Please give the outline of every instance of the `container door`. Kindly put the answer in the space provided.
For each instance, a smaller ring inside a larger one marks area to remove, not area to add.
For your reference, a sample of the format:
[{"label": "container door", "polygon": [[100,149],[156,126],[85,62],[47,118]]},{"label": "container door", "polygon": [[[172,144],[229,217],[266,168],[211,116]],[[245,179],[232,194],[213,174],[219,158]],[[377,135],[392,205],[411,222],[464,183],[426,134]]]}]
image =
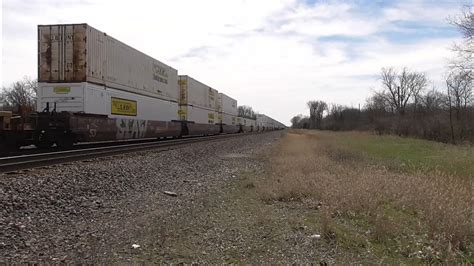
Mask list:
[{"label": "container door", "polygon": [[78,25],[58,25],[38,26],[38,47],[39,51],[38,74],[38,78],[39,82],[75,82],[86,81],[86,41],[87,25],[82,24]]}]

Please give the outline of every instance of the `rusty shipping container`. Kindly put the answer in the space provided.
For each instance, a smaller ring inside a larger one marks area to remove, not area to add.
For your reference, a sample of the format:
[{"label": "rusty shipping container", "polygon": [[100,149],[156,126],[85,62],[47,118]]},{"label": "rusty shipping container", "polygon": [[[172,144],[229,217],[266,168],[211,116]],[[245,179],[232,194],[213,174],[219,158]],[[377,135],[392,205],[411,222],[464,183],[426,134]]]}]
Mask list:
[{"label": "rusty shipping container", "polygon": [[129,46],[86,24],[67,24],[63,25],[38,25],[38,81],[52,83],[88,82],[134,93],[178,102],[179,98],[179,91],[177,70]]}]

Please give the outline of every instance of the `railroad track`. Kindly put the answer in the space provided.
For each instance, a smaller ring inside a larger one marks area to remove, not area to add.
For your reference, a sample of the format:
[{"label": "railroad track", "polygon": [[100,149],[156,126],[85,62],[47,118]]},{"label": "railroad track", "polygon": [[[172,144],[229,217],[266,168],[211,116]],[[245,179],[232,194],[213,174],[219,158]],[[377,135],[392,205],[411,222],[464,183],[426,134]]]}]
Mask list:
[{"label": "railroad track", "polygon": [[224,135],[177,139],[162,141],[140,143],[126,144],[111,146],[89,148],[61,151],[49,152],[7,157],[0,158],[0,173],[10,172],[49,165],[59,164],[67,162],[75,161],[113,155],[121,154],[152,149],[164,150],[168,150],[171,148],[193,143],[231,138],[234,137],[241,136],[244,134],[228,134]]},{"label": "railroad track", "polygon": [[[175,138],[159,138],[161,139],[153,138],[148,138],[146,139],[138,139],[122,140],[110,141],[92,142],[88,142],[75,144],[71,147],[67,148],[58,147],[44,148],[30,148],[30,147],[17,150],[13,151],[0,151],[0,158],[17,156],[28,155],[50,152],[66,151],[82,149],[91,148],[111,146],[115,146],[131,144],[143,143],[158,142],[158,141],[163,142],[169,141]],[[185,136],[182,138],[192,138],[201,137],[203,136]]]}]

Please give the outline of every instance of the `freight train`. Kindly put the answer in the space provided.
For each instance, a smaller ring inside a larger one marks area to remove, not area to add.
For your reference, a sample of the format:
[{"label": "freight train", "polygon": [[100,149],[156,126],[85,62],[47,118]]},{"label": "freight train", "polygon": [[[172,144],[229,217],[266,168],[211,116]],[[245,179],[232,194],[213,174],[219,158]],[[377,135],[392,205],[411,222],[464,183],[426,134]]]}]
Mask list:
[{"label": "freight train", "polygon": [[9,112],[0,112],[0,146],[4,149],[33,144],[44,149],[54,145],[67,147],[79,142],[86,142],[148,138],[175,137],[273,130],[285,128],[283,124],[263,114],[259,114],[253,117],[239,117],[238,112],[237,100],[187,75],[179,75],[177,70],[153,58],[86,24],[63,24],[59,25],[38,25],[38,84],[37,111],[27,116],[17,116]]}]

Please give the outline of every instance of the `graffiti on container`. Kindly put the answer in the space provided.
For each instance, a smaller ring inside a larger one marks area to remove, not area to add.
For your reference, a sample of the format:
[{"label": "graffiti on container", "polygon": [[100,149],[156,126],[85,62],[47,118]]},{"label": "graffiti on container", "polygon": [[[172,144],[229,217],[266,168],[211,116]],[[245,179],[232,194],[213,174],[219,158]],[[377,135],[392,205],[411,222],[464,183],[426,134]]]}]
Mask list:
[{"label": "graffiti on container", "polygon": [[97,136],[97,129],[93,128],[90,128],[89,131],[89,136],[92,140],[93,139]]},{"label": "graffiti on container", "polygon": [[96,120],[92,119],[80,119],[81,123],[85,123],[88,133],[88,138],[91,139],[95,139],[97,136],[97,132],[99,127]]},{"label": "graffiti on container", "polygon": [[147,121],[145,120],[123,119],[118,118],[120,119],[116,119],[117,133],[117,139],[123,139],[140,138],[144,138],[146,133],[147,125]]}]

